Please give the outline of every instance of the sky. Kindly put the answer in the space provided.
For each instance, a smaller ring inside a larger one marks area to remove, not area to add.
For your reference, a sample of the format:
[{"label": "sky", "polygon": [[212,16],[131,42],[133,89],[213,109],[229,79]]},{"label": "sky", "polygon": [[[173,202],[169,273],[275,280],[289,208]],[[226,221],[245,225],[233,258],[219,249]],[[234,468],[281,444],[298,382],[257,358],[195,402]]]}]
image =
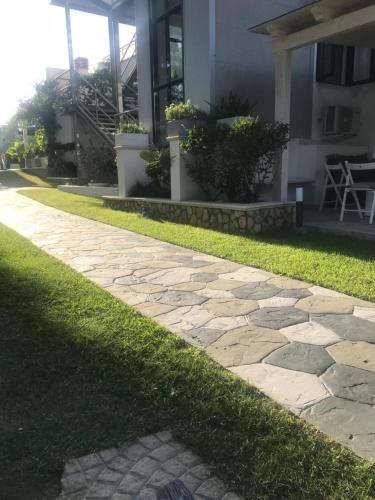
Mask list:
[{"label": "sky", "polygon": [[[65,22],[65,13],[63,8],[50,5],[50,0],[0,0],[0,54],[1,58],[0,75],[0,125],[5,124],[12,116],[16,112],[19,100],[32,96],[35,83],[45,79],[46,67],[68,68],[68,55]],[[91,71],[99,61],[109,54],[108,29],[107,21],[105,17],[72,11],[72,32],[74,57],[88,57]],[[120,34],[121,46],[130,40],[134,32],[132,28],[121,25]]]}]

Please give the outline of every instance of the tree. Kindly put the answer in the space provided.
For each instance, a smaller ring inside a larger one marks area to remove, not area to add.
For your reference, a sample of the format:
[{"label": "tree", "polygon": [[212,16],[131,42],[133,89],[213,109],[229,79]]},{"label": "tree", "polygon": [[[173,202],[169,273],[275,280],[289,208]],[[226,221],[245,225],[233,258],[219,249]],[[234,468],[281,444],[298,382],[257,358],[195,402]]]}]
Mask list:
[{"label": "tree", "polygon": [[55,137],[56,133],[59,128],[56,112],[60,101],[55,82],[51,81],[45,81],[36,85],[34,96],[27,100],[21,102],[17,114],[18,119],[27,121],[29,125],[35,125],[37,129],[44,130],[46,151],[49,155],[52,155],[55,147],[56,141]]}]

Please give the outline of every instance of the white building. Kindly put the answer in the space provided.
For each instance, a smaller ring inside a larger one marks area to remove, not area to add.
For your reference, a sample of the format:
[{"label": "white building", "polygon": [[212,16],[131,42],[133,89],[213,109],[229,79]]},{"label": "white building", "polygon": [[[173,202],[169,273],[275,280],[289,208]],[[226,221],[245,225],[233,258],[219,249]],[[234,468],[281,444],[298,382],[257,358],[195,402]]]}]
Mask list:
[{"label": "white building", "polygon": [[[52,0],[52,4],[106,16],[109,20],[112,66],[115,81],[122,65],[118,40],[118,22],[136,26],[136,48],[138,103],[138,118],[151,133],[152,139],[157,142],[165,135],[164,107],[174,100],[190,100],[205,109],[231,91],[250,100],[255,106],[254,111],[267,120],[275,119],[290,123],[292,140],[283,160],[277,192],[278,200],[292,199],[295,185],[301,183],[305,185],[309,201],[317,202],[321,188],[324,156],[330,153],[353,154],[367,152],[372,156],[375,143],[375,115],[374,111],[375,91],[375,6],[371,0],[322,0],[315,2],[305,0],[152,0]],[[114,104],[119,113],[123,113],[123,94],[120,85],[114,83],[116,97]]]}]

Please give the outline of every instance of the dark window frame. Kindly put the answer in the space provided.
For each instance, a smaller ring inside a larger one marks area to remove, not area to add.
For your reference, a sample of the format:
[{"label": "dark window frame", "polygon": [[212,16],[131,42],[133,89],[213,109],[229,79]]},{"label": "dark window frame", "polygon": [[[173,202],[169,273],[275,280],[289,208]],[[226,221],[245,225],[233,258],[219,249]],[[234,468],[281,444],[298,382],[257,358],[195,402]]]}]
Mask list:
[{"label": "dark window frame", "polygon": [[[155,143],[160,143],[160,137],[158,137],[156,114],[156,101],[157,97],[162,91],[167,89],[167,96],[168,102],[172,102],[171,97],[172,88],[182,84],[182,102],[185,98],[185,85],[184,87],[185,75],[184,34],[184,11],[183,0],[179,0],[177,4],[167,10],[160,15],[153,17],[152,0],[149,0],[149,17],[150,21],[149,28],[150,34],[151,56],[150,67],[151,65],[151,91],[152,99],[153,131],[153,139]],[[166,83],[158,84],[156,74],[158,67],[158,60],[157,27],[158,23],[169,20],[172,15],[177,13],[181,13],[182,19],[182,77],[175,79],[171,79],[171,71],[170,36],[169,29],[165,29],[166,58],[167,70],[167,79]]]}]

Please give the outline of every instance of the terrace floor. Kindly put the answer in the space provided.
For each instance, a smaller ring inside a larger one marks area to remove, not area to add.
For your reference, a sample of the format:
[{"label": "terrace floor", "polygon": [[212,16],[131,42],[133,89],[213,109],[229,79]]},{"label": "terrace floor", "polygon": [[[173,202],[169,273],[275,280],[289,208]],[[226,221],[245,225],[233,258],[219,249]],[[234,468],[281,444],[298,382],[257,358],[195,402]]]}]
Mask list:
[{"label": "terrace floor", "polygon": [[48,253],[54,256],[145,315],[152,318],[191,344],[200,348],[224,367],[261,390],[270,397],[364,457],[375,459],[375,304],[357,299],[323,288],[187,249],[44,206],[11,190],[4,190],[0,198],[0,222],[12,228]]},{"label": "terrace floor", "polygon": [[369,223],[369,218],[360,219],[358,214],[354,213],[346,213],[343,222],[339,222],[340,210],[324,209],[321,213],[317,207],[306,207],[304,211],[304,227],[308,229],[312,229],[328,233],[333,233],[361,238],[371,240],[375,240],[375,221],[371,226]]}]

